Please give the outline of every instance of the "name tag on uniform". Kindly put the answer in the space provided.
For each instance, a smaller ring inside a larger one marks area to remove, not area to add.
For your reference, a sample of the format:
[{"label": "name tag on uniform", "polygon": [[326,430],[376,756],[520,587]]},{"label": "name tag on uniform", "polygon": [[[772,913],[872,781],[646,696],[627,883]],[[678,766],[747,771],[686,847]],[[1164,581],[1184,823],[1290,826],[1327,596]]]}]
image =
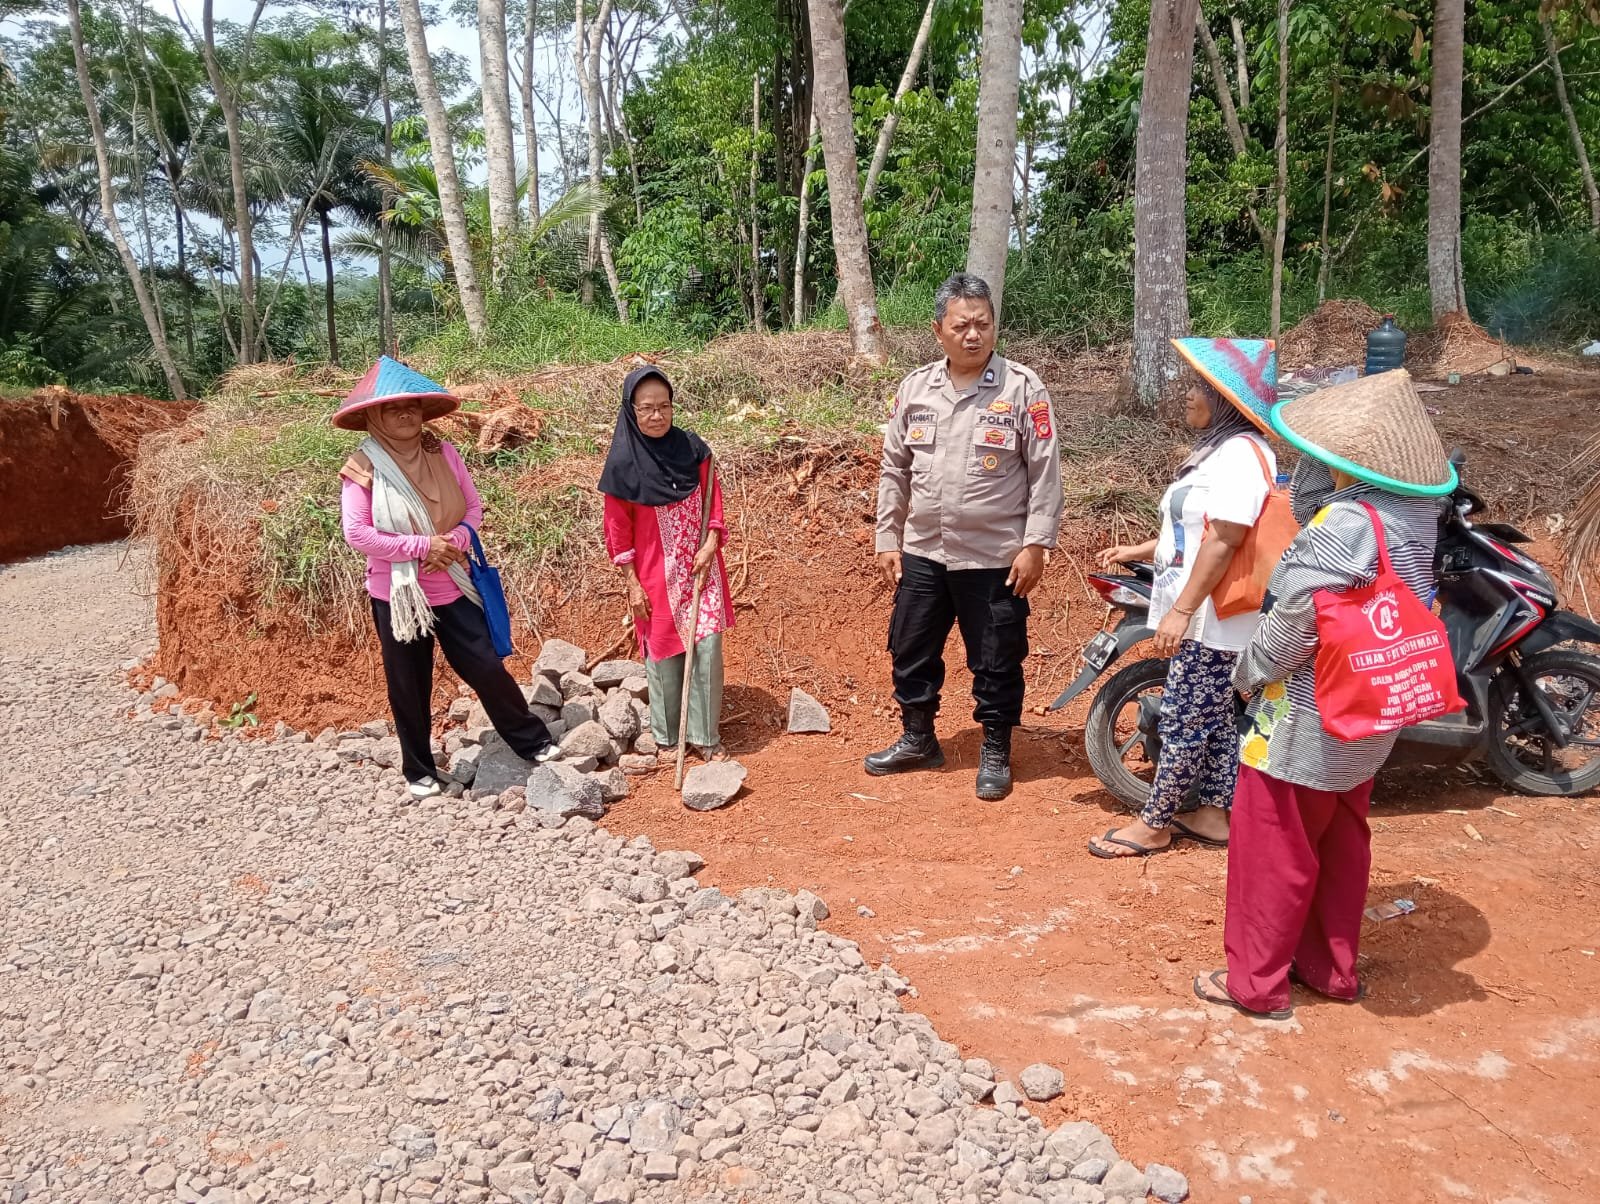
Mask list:
[{"label": "name tag on uniform", "polygon": [[910,446],[930,446],[934,445],[937,428],[937,414],[930,411],[908,413],[906,430],[905,443]]},{"label": "name tag on uniform", "polygon": [[1014,450],[1017,446],[1017,432],[1013,429],[989,425],[978,425],[974,431],[974,444],[983,447],[1004,450]]}]

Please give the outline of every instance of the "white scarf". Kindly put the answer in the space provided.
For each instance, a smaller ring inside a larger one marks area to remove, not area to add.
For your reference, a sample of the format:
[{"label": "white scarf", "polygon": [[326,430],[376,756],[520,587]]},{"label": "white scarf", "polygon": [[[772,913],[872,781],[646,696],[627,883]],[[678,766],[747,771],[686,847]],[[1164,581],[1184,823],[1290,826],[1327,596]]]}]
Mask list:
[{"label": "white scarf", "polygon": [[[369,436],[360,446],[373,466],[372,501],[372,520],[375,529],[390,534],[431,536],[436,534],[423,499],[413,484],[377,440]],[[419,583],[420,562],[416,560],[391,561],[390,611],[392,633],[397,641],[409,642],[430,634],[437,621]],[[481,608],[482,601],[465,566],[452,563],[447,572],[462,594]]]}]

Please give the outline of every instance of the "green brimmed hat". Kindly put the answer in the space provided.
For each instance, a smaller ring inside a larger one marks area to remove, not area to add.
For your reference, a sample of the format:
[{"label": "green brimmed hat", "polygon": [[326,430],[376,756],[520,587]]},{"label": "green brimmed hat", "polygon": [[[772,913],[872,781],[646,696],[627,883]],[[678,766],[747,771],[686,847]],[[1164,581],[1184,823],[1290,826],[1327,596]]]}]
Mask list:
[{"label": "green brimmed hat", "polygon": [[1191,337],[1171,340],[1172,344],[1188,364],[1225,397],[1265,434],[1272,434],[1269,415],[1277,397],[1277,368],[1274,343],[1269,340]]},{"label": "green brimmed hat", "polygon": [[1316,460],[1367,483],[1392,492],[1420,496],[1438,496],[1452,493],[1459,480],[1408,372],[1401,368],[1330,387],[1277,405],[1271,412],[1272,426],[1284,439]]}]

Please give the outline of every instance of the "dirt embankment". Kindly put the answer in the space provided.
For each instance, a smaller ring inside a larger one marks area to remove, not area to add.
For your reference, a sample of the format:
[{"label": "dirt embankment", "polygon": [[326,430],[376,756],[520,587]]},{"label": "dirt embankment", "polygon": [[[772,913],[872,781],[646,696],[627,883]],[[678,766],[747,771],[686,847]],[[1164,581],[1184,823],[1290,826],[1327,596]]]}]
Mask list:
[{"label": "dirt embankment", "polygon": [[0,401],[0,564],[70,546],[126,537],[130,528],[121,506],[129,470],[144,435],[176,424],[194,412],[193,404],[169,403],[132,395],[100,397],[73,394],[53,388],[27,398]]}]

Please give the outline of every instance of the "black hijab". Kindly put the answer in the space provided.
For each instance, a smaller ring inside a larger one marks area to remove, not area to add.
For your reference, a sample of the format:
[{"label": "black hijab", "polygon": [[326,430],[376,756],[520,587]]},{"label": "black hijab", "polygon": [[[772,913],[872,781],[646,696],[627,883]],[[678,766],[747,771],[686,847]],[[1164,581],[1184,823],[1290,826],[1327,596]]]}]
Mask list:
[{"label": "black hijab", "polygon": [[652,376],[661,380],[672,394],[671,381],[659,367],[646,364],[630,372],[623,385],[621,405],[613,438],[599,483],[600,491],[621,500],[647,506],[668,505],[688,498],[699,484],[699,465],[711,455],[709,447],[698,435],[673,426],[664,437],[652,438],[642,432],[634,408],[634,394],[639,384]]}]

